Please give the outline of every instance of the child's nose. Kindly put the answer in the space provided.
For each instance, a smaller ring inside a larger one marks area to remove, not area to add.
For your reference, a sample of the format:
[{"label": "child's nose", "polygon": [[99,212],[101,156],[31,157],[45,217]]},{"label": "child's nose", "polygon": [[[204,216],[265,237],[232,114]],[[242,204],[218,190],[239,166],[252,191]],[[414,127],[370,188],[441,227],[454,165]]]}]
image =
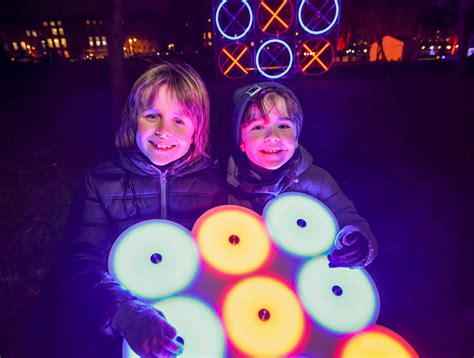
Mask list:
[{"label": "child's nose", "polygon": [[171,134],[169,127],[166,121],[167,120],[162,120],[158,121],[155,131],[155,134],[158,136],[164,137],[166,136],[170,136]]},{"label": "child's nose", "polygon": [[265,136],[265,140],[268,141],[279,141],[280,139],[278,131],[279,130],[275,127],[269,127],[267,131]]}]

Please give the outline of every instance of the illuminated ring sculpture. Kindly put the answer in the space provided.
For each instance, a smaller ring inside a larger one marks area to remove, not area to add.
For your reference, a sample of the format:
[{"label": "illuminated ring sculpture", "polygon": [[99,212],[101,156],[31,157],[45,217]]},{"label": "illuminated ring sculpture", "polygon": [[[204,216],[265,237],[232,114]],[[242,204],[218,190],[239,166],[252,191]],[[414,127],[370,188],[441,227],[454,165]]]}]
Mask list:
[{"label": "illuminated ring sculpture", "polygon": [[198,253],[189,231],[177,223],[164,220],[148,220],[136,224],[124,231],[114,243],[109,256],[108,265],[109,271],[113,278],[124,287],[141,299],[149,301],[168,296],[176,293],[186,288],[192,281],[196,275],[199,263]]},{"label": "illuminated ring sculpture", "polygon": [[[283,34],[289,30],[294,18],[294,12],[293,5],[291,0],[260,0],[259,6],[258,6],[256,19],[260,29],[264,33],[277,36]],[[270,6],[267,2],[271,3]]]},{"label": "illuminated ring sculpture", "polygon": [[310,39],[303,43],[297,53],[297,61],[301,72],[308,75],[319,75],[328,71],[334,60],[334,50],[330,42],[325,39]]},{"label": "illuminated ring sculpture", "polygon": [[308,195],[300,193],[285,193],[280,195],[275,199],[268,202],[264,209],[263,214],[268,230],[273,241],[283,250],[291,254],[299,256],[315,256],[329,251],[333,245],[338,229],[337,222],[328,208],[318,200]]},{"label": "illuminated ring sculpture", "polygon": [[[234,14],[233,14],[231,9],[228,9],[229,4],[229,0],[223,0],[217,8],[215,16],[216,25],[219,32],[222,36],[229,40],[237,40],[243,38],[249,31],[252,25],[253,21],[253,17],[252,10],[247,0],[242,0],[241,5]],[[247,25],[242,25],[238,18],[241,14],[244,9],[247,11],[249,18]],[[231,28],[233,24],[238,25],[240,33],[237,34],[235,33],[231,35],[226,32]],[[223,29],[221,22],[221,15],[226,14],[228,17],[228,23]],[[232,4],[237,3],[235,0]]]},{"label": "illuminated ring sculpture", "polygon": [[[225,356],[226,350],[225,336],[220,322],[213,309],[203,302],[194,298],[183,296],[178,296],[162,300],[152,306],[165,313],[166,318],[184,340],[184,347],[183,354],[179,357],[221,357]],[[135,354],[124,340],[122,351],[123,353],[123,358],[138,358],[138,355]]]},{"label": "illuminated ring sculpture", "polygon": [[243,207],[232,205],[223,205],[209,210],[200,217],[196,222],[193,228],[193,235],[197,240],[200,252],[204,260],[209,266],[222,273],[233,275],[237,275],[249,273],[254,271],[261,267],[268,259],[271,247],[269,238],[261,216],[249,209]]},{"label": "illuminated ring sculpture", "polygon": [[[256,56],[256,66],[259,72],[264,76],[271,79],[275,79],[283,77],[291,68],[293,64],[293,54],[291,49],[289,45],[283,41],[278,39],[272,39],[263,43],[258,50]],[[271,60],[269,64],[262,66],[261,63],[263,55],[264,55]],[[283,64],[279,57],[286,52],[288,57],[287,63]],[[277,70],[281,70],[281,72],[276,74],[272,74],[264,70],[270,71]],[[272,54],[272,48],[276,49],[276,53]]]},{"label": "illuminated ring sculpture", "polygon": [[258,276],[248,278],[239,282],[229,290],[223,301],[223,321],[229,338],[237,349],[250,356],[284,356],[292,352],[298,345],[305,335],[305,320],[303,311],[294,292],[283,283],[276,279],[265,276]]},{"label": "illuminated ring sculpture", "polygon": [[248,46],[240,42],[233,42],[229,43],[221,49],[218,59],[218,65],[219,69],[224,76],[234,79],[238,79],[248,75],[249,71],[252,66],[252,54]]},{"label": "illuminated ring sculpture", "polygon": [[360,357],[385,357],[408,358],[415,358],[419,356],[410,344],[398,334],[387,328],[377,325],[373,325],[364,330],[353,335],[341,342],[337,349],[336,356],[341,358]]},{"label": "illuminated ring sculpture", "polygon": [[[338,0],[327,0],[323,2],[321,9],[318,9],[315,5],[311,4],[316,0],[302,0],[298,10],[298,20],[301,27],[307,32],[314,35],[320,35],[325,33],[332,29],[332,28],[336,23],[338,19],[340,10],[339,7]],[[306,24],[303,18],[304,16],[303,12],[306,8],[314,13],[308,17]],[[327,10],[323,8],[329,1],[332,5],[323,15],[322,11]],[[320,26],[321,21],[325,21],[327,24]],[[316,20],[314,19],[318,20],[316,24],[311,24]],[[330,15],[328,20],[327,15]]]},{"label": "illuminated ring sculpture", "polygon": [[336,334],[344,334],[358,331],[375,322],[379,313],[379,297],[375,284],[368,273],[363,269],[335,268],[329,268],[327,258],[323,256],[311,260],[305,264],[299,273],[297,280],[297,288],[299,296],[306,310],[315,322],[327,330]]}]

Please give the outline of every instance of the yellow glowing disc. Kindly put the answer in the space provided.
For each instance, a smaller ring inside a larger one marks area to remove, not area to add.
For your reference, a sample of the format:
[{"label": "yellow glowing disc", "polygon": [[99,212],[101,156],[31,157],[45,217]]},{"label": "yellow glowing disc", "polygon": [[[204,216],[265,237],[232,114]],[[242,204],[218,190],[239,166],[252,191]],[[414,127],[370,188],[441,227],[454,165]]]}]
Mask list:
[{"label": "yellow glowing disc", "polygon": [[232,288],[224,299],[223,306],[223,319],[229,338],[240,351],[251,356],[283,356],[292,352],[304,336],[305,324],[303,311],[293,291],[283,283],[270,277],[257,276],[248,278],[238,283]]},{"label": "yellow glowing disc", "polygon": [[394,332],[382,326],[372,326],[371,328],[356,334],[344,342],[339,357],[344,358],[369,357],[400,358],[414,358],[419,356],[414,349],[400,336]]},{"label": "yellow glowing disc", "polygon": [[252,272],[257,269],[267,260],[270,250],[270,241],[267,232],[263,223],[263,218],[256,213],[243,207],[231,205],[224,205],[212,209],[203,214],[196,222],[193,228],[193,235],[197,240],[199,248],[204,260],[212,267],[221,272],[228,274],[237,275]]}]

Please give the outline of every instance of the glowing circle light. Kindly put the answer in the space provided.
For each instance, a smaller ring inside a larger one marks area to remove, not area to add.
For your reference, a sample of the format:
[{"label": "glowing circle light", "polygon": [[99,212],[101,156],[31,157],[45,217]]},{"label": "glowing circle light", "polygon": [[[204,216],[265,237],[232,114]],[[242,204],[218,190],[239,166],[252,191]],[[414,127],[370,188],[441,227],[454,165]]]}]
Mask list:
[{"label": "glowing circle light", "polygon": [[193,228],[193,235],[197,240],[200,251],[203,258],[211,267],[223,273],[234,275],[238,275],[253,272],[263,265],[269,257],[270,249],[270,243],[266,229],[263,223],[262,217],[250,210],[243,207],[231,205],[224,205],[212,209],[203,214],[196,222]]},{"label": "glowing circle light", "polygon": [[259,48],[256,55],[256,66],[259,72],[264,76],[271,79],[276,79],[285,76],[290,70],[293,64],[293,55],[292,50],[286,42],[278,39],[272,39],[263,43]]},{"label": "glowing circle light", "polygon": [[333,245],[338,229],[337,222],[327,207],[316,199],[308,195],[300,193],[284,193],[269,202],[265,207],[263,213],[267,227],[271,237],[276,244],[285,251],[294,255],[303,256],[315,256],[329,251]]},{"label": "glowing circle light", "polygon": [[238,349],[250,356],[284,356],[292,352],[304,336],[305,328],[304,314],[296,296],[285,284],[273,278],[262,276],[256,276],[241,281],[231,288],[224,300],[223,307],[223,321],[230,339]]},{"label": "glowing circle light", "polygon": [[146,300],[152,300],[168,296],[176,293],[187,287],[195,277],[198,267],[198,254],[190,233],[187,229],[176,223],[164,220],[148,220],[137,224],[125,230],[113,244],[109,257],[108,263],[109,271],[114,279],[139,298]]},{"label": "glowing circle light", "polygon": [[338,0],[302,0],[298,10],[298,20],[301,27],[307,32],[314,35],[321,35],[331,30],[338,20],[340,10],[339,7]]},{"label": "glowing circle light", "polygon": [[[201,301],[190,297],[181,296],[164,299],[153,306],[163,312],[170,323],[177,331],[178,335],[184,339],[184,345],[183,354],[179,357],[224,357],[226,350],[226,346],[224,334],[222,327],[218,318],[210,307]],[[139,358],[124,340],[123,351],[123,358]]]},{"label": "glowing circle light", "polygon": [[313,259],[304,265],[299,274],[297,281],[297,291],[306,310],[315,321],[329,331],[339,334],[351,333],[362,329],[376,321],[379,311],[379,301],[377,289],[369,274],[363,269],[335,268],[328,268],[328,259],[324,256]]},{"label": "glowing circle light", "polygon": [[222,36],[229,40],[238,40],[244,37],[248,33],[252,26],[253,18],[252,10],[247,0],[237,1],[233,1],[223,0],[217,8],[215,16],[216,25],[219,32]]},{"label": "glowing circle light", "polygon": [[336,356],[341,358],[362,357],[375,357],[398,358],[416,358],[418,355],[415,350],[411,347],[409,343],[400,336],[387,328],[375,325],[369,327],[365,330],[354,335],[345,340],[338,349],[338,353]]}]

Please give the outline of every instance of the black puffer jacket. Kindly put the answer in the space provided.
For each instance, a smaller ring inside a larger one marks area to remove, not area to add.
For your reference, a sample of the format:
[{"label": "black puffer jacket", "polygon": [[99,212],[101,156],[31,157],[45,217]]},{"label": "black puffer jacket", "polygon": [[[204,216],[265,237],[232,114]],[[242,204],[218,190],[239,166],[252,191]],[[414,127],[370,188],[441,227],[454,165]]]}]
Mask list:
[{"label": "black puffer jacket", "polygon": [[166,219],[174,221],[190,229],[198,217],[210,208],[226,203],[227,198],[225,182],[212,167],[212,160],[203,158],[191,164],[175,165],[162,172],[140,153],[129,156],[118,155],[116,159],[102,164],[90,170],[79,186],[72,203],[63,241],[60,246],[57,263],[60,287],[72,309],[82,314],[85,322],[99,334],[99,329],[106,327],[121,302],[132,296],[112,279],[107,270],[107,264],[110,248],[120,233],[137,222],[150,219]]},{"label": "black puffer jacket", "polygon": [[366,237],[369,243],[369,256],[363,265],[365,266],[372,262],[377,253],[377,243],[367,223],[357,212],[353,204],[344,194],[330,174],[323,169],[312,164],[313,160],[311,155],[300,145],[291,160],[269,178],[263,178],[243,163],[244,159],[240,158],[237,166],[232,156],[229,160],[227,172],[227,181],[231,189],[229,203],[245,206],[250,208],[261,214],[267,202],[284,192],[298,192],[307,194],[321,201],[331,210],[337,221],[340,229],[338,237],[354,231],[359,231]]}]

